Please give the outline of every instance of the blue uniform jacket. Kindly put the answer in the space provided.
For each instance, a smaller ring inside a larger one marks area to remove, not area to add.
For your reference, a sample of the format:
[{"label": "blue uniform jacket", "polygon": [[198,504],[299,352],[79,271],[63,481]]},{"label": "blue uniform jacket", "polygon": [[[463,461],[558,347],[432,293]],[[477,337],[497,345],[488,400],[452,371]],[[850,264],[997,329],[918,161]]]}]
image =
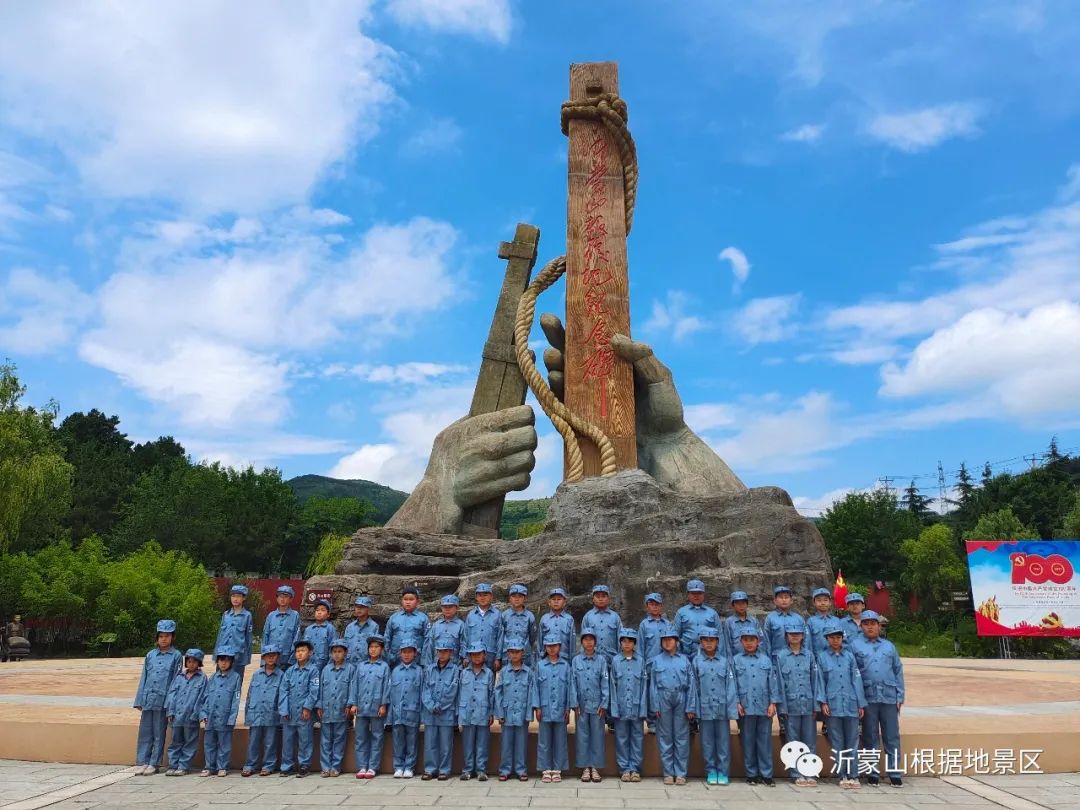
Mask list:
[{"label": "blue uniform jacket", "polygon": [[483,615],[477,607],[472,608],[468,613],[465,620],[466,632],[466,646],[475,643],[482,643],[488,653],[498,656],[501,652],[503,640],[503,627],[502,614],[492,605]]},{"label": "blue uniform jacket", "polygon": [[407,639],[411,639],[418,647],[418,653],[422,653],[424,643],[430,628],[430,622],[428,616],[419,609],[407,614],[403,609],[399,609],[388,619],[384,635],[386,643],[385,648],[388,662],[392,667],[397,665],[399,658],[399,651],[402,643]]},{"label": "blue uniform jacket", "polygon": [[824,696],[820,670],[815,655],[804,646],[797,655],[789,648],[780,651],[775,660],[781,694],[779,709],[780,713],[794,715],[810,715],[818,711]]},{"label": "blue uniform jacket", "polygon": [[871,642],[864,636],[852,643],[851,649],[856,659],[862,678],[864,693],[868,703],[898,704],[905,702],[905,686],[902,662],[894,645],[886,639],[878,638]]},{"label": "blue uniform jacket", "polygon": [[623,626],[619,614],[609,608],[602,611],[594,607],[583,616],[581,626],[581,631],[590,630],[596,634],[596,652],[609,658],[619,653],[618,633]]},{"label": "blue uniform jacket", "polygon": [[729,658],[743,651],[741,639],[744,632],[761,633],[761,628],[757,619],[748,613],[746,619],[741,619],[736,615],[731,615],[725,618],[724,622],[729,648]]},{"label": "blue uniform jacket", "polygon": [[769,704],[779,704],[781,697],[777,674],[772,659],[760,649],[752,655],[743,651],[732,658],[732,667],[735,677],[739,703],[747,715],[766,716]]},{"label": "blue uniform jacket", "polygon": [[577,705],[577,698],[569,663],[561,659],[553,663],[546,657],[536,666],[537,706],[542,712],[542,721],[556,722],[562,720],[564,714]]},{"label": "blue uniform jacket", "polygon": [[459,725],[488,726],[494,713],[494,688],[495,676],[492,670],[485,666],[477,673],[471,665],[461,672],[456,712]]},{"label": "blue uniform jacket", "polygon": [[251,659],[253,636],[253,621],[252,614],[244,607],[238,612],[234,612],[231,608],[223,613],[220,623],[215,649],[230,647],[236,652],[233,665],[237,667],[249,665]]},{"label": "blue uniform jacket", "polygon": [[336,630],[330,622],[314,622],[306,627],[303,632],[303,638],[313,644],[310,660],[311,664],[320,672],[329,660],[329,645],[336,637]]},{"label": "blue uniform jacket", "polygon": [[238,672],[231,669],[225,673],[217,671],[208,678],[205,695],[200,714],[200,720],[205,721],[207,729],[220,731],[230,729],[235,726],[241,701],[241,679]]},{"label": "blue uniform jacket", "polygon": [[539,703],[536,680],[533,669],[523,665],[519,670],[508,665],[502,668],[498,674],[494,689],[494,714],[504,726],[528,725],[532,721],[533,713]]},{"label": "blue uniform jacket", "polygon": [[638,719],[646,717],[648,709],[646,664],[643,658],[636,654],[629,658],[621,653],[611,661],[610,670],[609,703],[611,717],[619,719]]},{"label": "blue uniform jacket", "polygon": [[500,657],[505,665],[509,661],[505,647],[508,641],[517,638],[521,639],[525,644],[524,655],[524,662],[526,666],[531,666],[534,658],[534,652],[537,642],[537,620],[535,614],[526,608],[519,612],[507,607],[502,613],[503,635],[503,644],[500,650]]},{"label": "blue uniform jacket", "polygon": [[710,657],[699,651],[692,660],[695,687],[692,691],[692,698],[689,710],[695,713],[701,720],[724,720],[737,719],[738,715],[737,709],[738,697],[734,674],[731,668],[729,657],[719,654]]},{"label": "blue uniform jacket", "polygon": [[577,702],[572,706],[588,714],[594,714],[601,708],[606,711],[609,707],[609,675],[608,658],[597,649],[593,656],[588,656],[583,652],[575,656],[571,663],[571,670]]},{"label": "blue uniform jacket", "polygon": [[466,647],[465,639],[466,635],[466,629],[464,621],[456,617],[450,621],[440,617],[430,625],[423,647],[421,661],[424,666],[434,663],[436,659],[435,652],[439,642],[451,643],[453,652],[451,660],[457,662],[463,662],[467,660],[464,651]]},{"label": "blue uniform jacket", "polygon": [[320,679],[319,672],[309,660],[303,667],[291,666],[285,673],[280,702],[283,723],[287,725],[301,725],[308,721],[302,720],[302,710],[306,709],[314,715],[320,692]]},{"label": "blue uniform jacket", "polygon": [[661,654],[660,636],[662,632],[674,628],[673,623],[665,616],[655,619],[648,616],[639,623],[637,648],[646,665],[657,655]]},{"label": "blue uniform jacket", "polygon": [[384,705],[390,707],[391,673],[389,665],[383,659],[373,662],[367,659],[354,665],[353,691],[349,704],[356,706],[358,715],[365,717],[377,717],[379,708]]},{"label": "blue uniform jacket", "polygon": [[823,615],[816,612],[809,616],[806,623],[809,635],[809,645],[811,650],[816,656],[828,650],[828,644],[824,634],[824,628],[828,621],[834,617],[831,611]]},{"label": "blue uniform jacket", "polygon": [[853,619],[850,614],[846,614],[840,618],[839,622],[844,634],[844,647],[849,648],[852,643],[863,636],[861,629],[860,624]]},{"label": "blue uniform jacket", "polygon": [[545,657],[544,640],[552,635],[560,638],[561,644],[559,657],[568,663],[576,653],[576,624],[574,618],[565,610],[558,615],[550,611],[544,614],[539,621],[537,644],[537,662]]},{"label": "blue uniform jacket", "polygon": [[171,647],[164,652],[156,648],[147,653],[133,706],[146,710],[159,710],[164,708],[167,695],[173,679],[182,670],[183,658],[179,650]]},{"label": "blue uniform jacket", "polygon": [[648,691],[649,712],[654,714],[669,705],[663,698],[673,693],[681,702],[681,711],[690,711],[691,695],[693,688],[693,672],[690,659],[680,653],[670,654],[663,652],[648,662],[648,672],[649,676]]},{"label": "blue uniform jacket", "polygon": [[276,609],[267,614],[264,624],[261,641],[262,645],[274,644],[282,651],[281,658],[282,662],[290,666],[295,663],[295,654],[294,643],[300,639],[300,627],[301,623],[300,614],[295,610],[290,608],[283,612]]},{"label": "blue uniform jacket", "polygon": [[452,660],[441,668],[437,662],[425,668],[422,691],[422,704],[423,708],[422,719],[425,726],[456,726],[456,710],[460,683],[461,669],[456,661]]},{"label": "blue uniform jacket", "polygon": [[783,612],[775,608],[767,614],[764,620],[762,629],[764,634],[763,649],[766,654],[774,656],[787,647],[786,638],[786,625],[790,618],[801,616],[798,612],[793,609]]},{"label": "blue uniform jacket", "polygon": [[401,663],[392,670],[391,675],[390,706],[387,725],[419,726],[421,719],[421,695],[423,686],[424,670],[415,660],[410,664]]},{"label": "blue uniform jacket", "polygon": [[165,705],[166,715],[172,718],[175,726],[198,726],[203,702],[205,697],[207,678],[201,671],[197,671],[190,679],[182,672],[175,676],[168,692]]},{"label": "blue uniform jacket", "polygon": [[284,677],[281,670],[275,668],[269,675],[264,668],[260,668],[255,674],[250,682],[245,707],[245,723],[248,727],[263,726],[280,726],[280,701]]},{"label": "blue uniform jacket", "polygon": [[821,672],[824,694],[824,703],[828,703],[831,716],[844,717],[857,717],[859,708],[865,708],[867,704],[858,665],[852,653],[846,648],[834,653],[831,649],[817,658]]},{"label": "blue uniform jacket", "polygon": [[338,723],[347,721],[346,710],[352,703],[354,670],[352,665],[346,662],[338,668],[332,661],[323,668],[320,678],[320,689],[317,707],[323,711],[322,721],[326,723]]},{"label": "blue uniform jacket", "polygon": [[343,637],[348,646],[346,661],[354,665],[364,661],[368,660],[368,637],[379,632],[378,624],[370,617],[362,623],[355,619],[347,625]]},{"label": "blue uniform jacket", "polygon": [[719,654],[727,656],[727,640],[720,616],[715,609],[708,605],[695,606],[688,603],[681,606],[676,613],[674,621],[674,626],[679,635],[679,651],[692,659],[699,649],[699,634],[702,628],[710,628],[720,631],[719,646]]}]

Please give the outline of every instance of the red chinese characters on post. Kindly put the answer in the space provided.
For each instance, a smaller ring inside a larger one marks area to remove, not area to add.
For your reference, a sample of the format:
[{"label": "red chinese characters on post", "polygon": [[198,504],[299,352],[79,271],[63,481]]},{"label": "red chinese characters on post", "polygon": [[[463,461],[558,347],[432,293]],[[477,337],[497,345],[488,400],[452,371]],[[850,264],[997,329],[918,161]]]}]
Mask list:
[{"label": "red chinese characters on post", "polygon": [[583,379],[596,381],[600,400],[600,413],[605,419],[608,415],[608,379],[614,371],[615,359],[611,344],[611,332],[604,317],[606,295],[614,277],[610,267],[610,252],[607,246],[608,230],[603,211],[607,201],[603,185],[609,150],[607,138],[602,127],[594,125],[592,141],[589,145],[590,170],[586,185],[586,192],[582,228],[584,239],[582,258],[583,301],[586,314],[596,319],[583,343],[590,348],[584,362]]}]

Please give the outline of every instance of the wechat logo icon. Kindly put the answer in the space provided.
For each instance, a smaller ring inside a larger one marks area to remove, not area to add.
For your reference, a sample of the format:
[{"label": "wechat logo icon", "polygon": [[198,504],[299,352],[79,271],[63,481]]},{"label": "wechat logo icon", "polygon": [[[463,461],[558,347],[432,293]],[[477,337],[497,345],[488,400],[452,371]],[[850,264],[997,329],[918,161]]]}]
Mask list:
[{"label": "wechat logo icon", "polygon": [[795,769],[801,777],[815,779],[821,774],[824,764],[820,757],[813,753],[805,743],[796,741],[785,744],[780,751],[782,763],[789,769]]}]

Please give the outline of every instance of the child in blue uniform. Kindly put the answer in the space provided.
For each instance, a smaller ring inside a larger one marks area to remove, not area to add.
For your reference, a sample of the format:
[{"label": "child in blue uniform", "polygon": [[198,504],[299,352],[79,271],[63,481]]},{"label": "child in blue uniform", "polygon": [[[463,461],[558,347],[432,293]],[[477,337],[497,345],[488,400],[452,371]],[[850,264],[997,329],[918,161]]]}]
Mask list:
[{"label": "child in blue uniform", "polygon": [[249,729],[248,756],[241,775],[248,778],[259,767],[259,776],[269,776],[277,766],[277,743],[284,678],[283,674],[277,667],[280,650],[272,645],[264,645],[261,651],[261,668],[255,673],[249,686],[245,708],[245,723]]},{"label": "child in blue uniform", "polygon": [[137,774],[148,775],[156,773],[164,751],[167,717],[165,704],[168,692],[174,678],[182,669],[182,655],[173,646],[176,628],[175,620],[162,619],[156,625],[156,647],[147,653],[133,706],[141,712],[137,742]]},{"label": "child in blue uniform", "polygon": [[392,730],[394,778],[412,778],[416,764],[418,729],[421,720],[423,671],[417,661],[417,649],[419,642],[407,636],[398,640],[398,651],[399,659],[391,674],[391,686],[388,723]]},{"label": "child in blue uniform", "polygon": [[332,607],[330,601],[325,599],[319,599],[316,603],[314,610],[314,622],[306,627],[301,637],[312,644],[311,666],[320,674],[330,660],[330,645],[336,636],[336,631],[329,619]]},{"label": "child in blue uniform", "polygon": [[204,768],[199,776],[208,777],[215,773],[220,777],[226,777],[230,764],[233,731],[236,723],[241,700],[241,679],[231,666],[236,652],[230,648],[219,648],[215,653],[217,671],[208,679],[205,699],[199,716],[204,726]]},{"label": "child in blue uniform", "polygon": [[494,687],[495,673],[485,665],[487,651],[481,643],[475,642],[465,650],[470,663],[461,673],[456,711],[458,725],[461,732],[464,752],[461,780],[466,781],[473,777],[481,781],[488,781],[487,770],[489,753],[490,729],[494,713]]},{"label": "child in blue uniform", "polygon": [[814,590],[812,596],[812,600],[814,607],[814,612],[807,620],[809,638],[803,640],[805,644],[815,656],[824,652],[829,648],[824,636],[824,627],[833,617],[833,608],[832,595],[827,588],[822,587]]},{"label": "child in blue uniform", "polygon": [[501,751],[498,781],[506,781],[515,774],[522,782],[528,781],[526,758],[528,725],[538,705],[537,686],[533,670],[523,663],[528,642],[521,638],[510,638],[506,644],[507,664],[497,673],[494,694],[494,713],[500,722]]},{"label": "child in blue uniform", "polygon": [[783,585],[774,586],[774,609],[767,614],[764,620],[762,628],[764,635],[763,642],[764,652],[774,658],[786,647],[786,637],[785,633],[787,622],[790,617],[800,615],[792,609],[793,601],[793,593],[790,587]]},{"label": "child in blue uniform", "polygon": [[437,777],[442,782],[449,778],[452,763],[453,731],[456,724],[456,712],[461,670],[459,663],[454,659],[454,649],[447,640],[436,644],[436,661],[425,669],[422,692],[422,717],[425,729],[425,769],[421,780],[430,780]]},{"label": "child in blue uniform", "polygon": [[422,654],[424,642],[430,630],[430,622],[427,614],[418,609],[420,600],[417,587],[409,586],[403,589],[400,601],[401,608],[391,615],[387,622],[384,634],[387,660],[391,667],[398,666],[400,645],[407,639],[419,645],[417,652]]},{"label": "child in blue uniform", "polygon": [[852,653],[844,647],[844,630],[835,618],[827,624],[824,633],[830,648],[817,659],[821,672],[824,697],[821,710],[827,719],[829,738],[840,786],[845,789],[855,789],[860,786],[857,776],[857,754],[859,746],[859,721],[863,718],[866,702],[859,667]]},{"label": "child in blue uniform", "polygon": [[536,719],[538,723],[537,756],[537,769],[542,771],[542,783],[562,782],[562,771],[568,768],[567,725],[571,708],[577,704],[569,663],[563,659],[561,651],[562,643],[561,635],[554,633],[544,639],[545,658],[538,663],[536,671],[537,698]]},{"label": "child in blue uniform", "polygon": [[373,601],[370,596],[360,595],[353,600],[354,619],[346,626],[343,637],[348,646],[347,662],[355,666],[368,659],[369,646],[368,639],[373,635],[379,634],[379,627],[376,621],[369,616]]},{"label": "child in blue uniform", "polygon": [[271,644],[283,650],[281,670],[285,673],[295,662],[294,650],[296,642],[300,639],[301,625],[300,614],[290,606],[296,593],[290,585],[282,584],[276,590],[277,609],[268,613],[265,619],[261,641],[263,645]]},{"label": "child in blue uniform", "polygon": [[597,653],[606,658],[609,662],[619,652],[618,633],[622,626],[620,615],[610,608],[610,590],[608,586],[603,584],[593,586],[592,593],[593,608],[586,612],[582,619],[581,626],[582,633],[587,630],[592,631],[595,637]]},{"label": "child in blue uniform", "polygon": [[330,645],[331,660],[323,669],[320,676],[320,687],[317,712],[321,723],[320,752],[321,777],[336,777],[340,775],[346,740],[352,714],[353,676],[354,671],[352,665],[346,662],[348,647],[343,639],[335,639]]},{"label": "child in blue uniform", "polygon": [[538,623],[537,660],[540,661],[546,657],[545,647],[547,638],[557,637],[560,644],[560,658],[569,663],[576,651],[576,624],[574,618],[565,609],[567,598],[565,590],[558,587],[550,590],[548,598],[549,611],[540,618]]},{"label": "child in blue uniform", "polygon": [[678,652],[678,633],[673,627],[661,633],[662,652],[649,662],[649,711],[657,720],[657,738],[665,785],[685,785],[688,770],[689,750],[689,721],[693,719],[692,701],[693,673],[690,660]]},{"label": "child in blue uniform", "polygon": [[[903,667],[900,657],[894,645],[881,637],[880,616],[873,609],[861,613],[860,622],[864,637],[853,641],[851,648],[859,667],[867,704],[862,723],[863,749],[883,750],[890,782],[895,788],[902,785],[900,754],[899,714],[905,699],[905,687]],[[868,779],[869,785],[879,784],[879,770],[876,761]]]},{"label": "child in blue uniform", "polygon": [[314,718],[320,693],[320,673],[311,662],[312,642],[303,639],[293,642],[294,665],[284,672],[283,692],[281,701],[282,729],[282,756],[280,776],[285,777],[295,772],[298,778],[306,777],[310,771],[313,752]]},{"label": "child in blue uniform", "polygon": [[[781,696],[779,711],[786,719],[786,731],[785,742],[802,742],[813,752],[816,748],[814,715],[819,711],[823,696],[820,672],[814,653],[805,646],[805,626],[799,617],[791,616],[786,627],[787,647],[776,656],[776,666]],[[789,768],[788,775],[798,787],[808,787],[816,785],[816,779],[804,777],[794,768]]]},{"label": "child in blue uniform", "polygon": [[694,679],[691,707],[699,722],[702,751],[707,776],[706,783],[713,785],[727,785],[729,781],[731,741],[730,720],[737,719],[737,690],[729,658],[720,649],[721,629],[705,626],[699,632],[700,649],[692,660]]},{"label": "child in blue uniform", "polygon": [[616,760],[623,782],[640,782],[641,777],[643,738],[643,721],[648,713],[647,706],[647,677],[645,660],[636,652],[637,632],[629,628],[623,628],[620,632],[620,654],[611,662],[609,696],[610,712],[615,724]]},{"label": "child in blue uniform", "polygon": [[166,698],[166,712],[172,728],[172,738],[168,750],[169,768],[166,772],[166,776],[182,776],[187,774],[198,746],[200,714],[205,694],[207,680],[202,671],[204,653],[195,647],[184,653],[184,670],[174,678]]},{"label": "child in blue uniform", "polygon": [[741,640],[743,650],[732,658],[732,667],[735,677],[738,696],[737,710],[743,721],[741,736],[747,784],[763,784],[774,787],[771,737],[772,721],[781,697],[774,664],[770,656],[759,649],[760,639],[756,633],[748,630],[743,633]]},{"label": "child in blue uniform", "polygon": [[523,639],[526,645],[524,660],[525,665],[531,667],[533,662],[533,650],[537,642],[537,620],[535,614],[525,607],[528,591],[526,586],[519,583],[510,585],[508,598],[511,605],[502,612],[503,626],[503,644],[501,652],[502,663],[504,667],[508,661],[506,645],[510,638]]},{"label": "child in blue uniform", "polygon": [[724,623],[728,642],[729,658],[742,650],[741,640],[743,632],[750,631],[760,634],[761,629],[758,620],[748,611],[749,603],[748,594],[743,591],[733,591],[730,596],[730,603],[733,611],[731,615],[725,618]]},{"label": "child in blue uniform", "polygon": [[421,658],[421,663],[425,668],[436,660],[435,650],[438,643],[449,643],[453,649],[452,661],[459,661],[464,665],[467,660],[465,652],[466,646],[466,631],[465,622],[458,616],[460,601],[456,594],[443,595],[440,601],[441,616],[432,623],[427,633]]},{"label": "child in blue uniform", "polygon": [[[677,610],[674,621],[675,627],[680,636],[680,652],[692,660],[699,650],[700,631],[707,628],[720,630],[722,622],[718,612],[705,602],[706,589],[702,580],[692,579],[687,584],[687,602]],[[729,657],[725,638],[718,635],[718,648],[722,657]]]},{"label": "child in blue uniform", "polygon": [[493,597],[492,585],[485,583],[481,583],[476,586],[475,593],[476,605],[468,613],[465,620],[466,630],[466,645],[482,643],[486,651],[486,665],[496,672],[501,664],[500,653],[502,648],[503,630],[502,613],[492,605]]},{"label": "child in blue uniform", "polygon": [[373,634],[367,637],[367,658],[353,665],[355,669],[351,702],[356,708],[355,755],[357,770],[356,779],[373,779],[380,766],[385,728],[389,711],[390,697],[390,669],[383,656],[384,642],[382,635]]},{"label": "child in blue uniform", "polygon": [[582,769],[581,781],[601,782],[602,778],[600,771],[605,764],[604,735],[604,723],[609,705],[609,659],[597,651],[597,640],[594,631],[584,627],[580,637],[582,651],[571,661],[571,676],[573,680],[573,690],[577,700],[574,705],[576,729],[575,739],[576,759],[577,766]]},{"label": "child in blue uniform", "polygon": [[241,584],[231,585],[229,598],[231,607],[223,613],[214,649],[229,647],[237,651],[233,666],[243,682],[245,669],[251,660],[253,637],[253,619],[251,613],[243,606],[249,589]]},{"label": "child in blue uniform", "polygon": [[637,635],[637,653],[646,663],[661,652],[660,636],[662,632],[674,626],[664,613],[663,596],[656,592],[645,595],[646,616],[639,624]]},{"label": "child in blue uniform", "polygon": [[846,596],[845,601],[847,615],[841,617],[839,623],[843,632],[845,647],[849,647],[853,642],[862,637],[861,616],[865,608],[865,599],[861,594],[851,593]]}]

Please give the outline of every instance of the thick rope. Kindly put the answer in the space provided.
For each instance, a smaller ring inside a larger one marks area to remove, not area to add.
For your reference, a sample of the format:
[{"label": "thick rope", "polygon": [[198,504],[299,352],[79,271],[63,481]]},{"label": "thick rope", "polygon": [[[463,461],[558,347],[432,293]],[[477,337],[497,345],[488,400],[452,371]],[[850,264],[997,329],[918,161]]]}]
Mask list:
[{"label": "thick rope", "polygon": [[[611,441],[599,427],[573,413],[558,399],[536,367],[535,359],[528,349],[528,339],[534,322],[536,302],[538,295],[556,282],[567,271],[565,254],[548,262],[521,296],[515,320],[514,341],[516,357],[521,373],[544,411],[564,440],[567,454],[567,480],[573,482],[583,478],[584,465],[577,435],[586,435],[600,451],[601,476],[615,475],[617,469],[615,450]],[[628,114],[626,103],[616,95],[608,93],[583,101],[569,101],[562,104],[561,119],[563,133],[569,135],[569,120],[574,119],[597,121],[603,124],[615,141],[623,168],[626,233],[632,228],[638,181],[636,147],[627,126]]]}]

